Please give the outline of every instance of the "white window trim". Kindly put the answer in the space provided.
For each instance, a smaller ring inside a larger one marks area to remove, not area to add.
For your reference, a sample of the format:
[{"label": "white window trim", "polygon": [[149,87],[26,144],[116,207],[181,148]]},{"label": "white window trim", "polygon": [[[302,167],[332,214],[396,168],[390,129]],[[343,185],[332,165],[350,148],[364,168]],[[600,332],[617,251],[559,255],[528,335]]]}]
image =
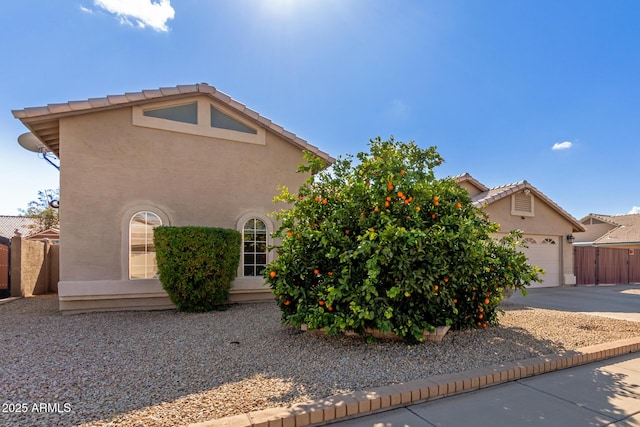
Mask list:
[{"label": "white window trim", "polygon": [[[249,212],[239,218],[236,224],[236,229],[242,234],[241,244],[240,262],[237,271],[237,277],[247,279],[258,279],[263,282],[264,278],[260,276],[244,276],[244,226],[247,221],[251,219],[260,219],[265,225],[267,234],[266,239],[267,247],[273,245],[271,235],[274,231],[274,224],[266,215],[259,213]],[[275,259],[275,251],[271,250],[267,250],[266,259],[267,264],[271,262]]]},{"label": "white window trim", "polygon": [[169,217],[161,210],[155,206],[151,205],[135,205],[125,210],[122,216],[121,229],[121,279],[131,282],[148,282],[153,281],[158,282],[158,278],[140,279],[130,279],[129,274],[130,246],[130,232],[129,228],[131,220],[136,213],[143,212],[150,212],[158,216],[161,220],[163,226],[170,225]]},{"label": "white window trim", "polygon": [[[179,102],[162,102],[149,105],[137,106],[132,106],[132,122],[134,126],[165,130],[175,132],[221,139],[260,145],[266,145],[266,133],[264,128],[248,121],[236,112],[220,105],[214,104],[204,97],[198,100],[190,99]],[[185,105],[194,103],[197,102],[198,117],[197,118],[197,124],[186,123],[143,115],[148,110]],[[236,120],[257,131],[256,134],[224,129],[210,127],[211,122],[210,111],[211,106],[216,109]]]},{"label": "white window trim", "polygon": [[511,215],[517,216],[534,217],[535,215],[534,203],[535,199],[532,193],[524,194],[530,198],[531,211],[526,211],[516,210],[516,196],[518,193],[511,195]]}]

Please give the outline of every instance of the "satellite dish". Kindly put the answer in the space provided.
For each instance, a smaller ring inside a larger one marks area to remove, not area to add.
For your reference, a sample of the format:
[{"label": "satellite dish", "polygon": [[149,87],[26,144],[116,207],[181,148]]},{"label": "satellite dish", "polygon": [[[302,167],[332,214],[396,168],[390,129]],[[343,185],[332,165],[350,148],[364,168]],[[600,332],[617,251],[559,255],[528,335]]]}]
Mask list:
[{"label": "satellite dish", "polygon": [[23,134],[18,137],[18,143],[25,149],[32,152],[40,153],[44,153],[48,151],[47,147],[34,135],[30,132],[28,132]]}]

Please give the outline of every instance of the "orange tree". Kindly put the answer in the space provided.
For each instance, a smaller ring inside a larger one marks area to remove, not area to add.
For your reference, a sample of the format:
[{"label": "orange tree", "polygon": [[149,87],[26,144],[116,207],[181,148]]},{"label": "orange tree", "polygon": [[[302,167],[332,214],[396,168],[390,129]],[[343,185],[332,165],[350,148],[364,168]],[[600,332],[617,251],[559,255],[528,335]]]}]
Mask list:
[{"label": "orange tree", "polygon": [[282,311],[282,322],[298,327],[304,324],[310,329],[324,328],[330,334],[352,331],[363,333],[369,329],[389,330],[409,341],[422,341],[424,330],[432,331],[435,326],[450,325],[455,328],[482,327],[497,323],[497,310],[505,289],[523,290],[531,281],[539,281],[538,268],[528,265],[526,257],[515,249],[522,235],[515,231],[499,241],[490,236],[499,229],[481,210],[472,205],[469,194],[451,179],[436,179],[433,169],[443,162],[435,147],[422,149],[415,144],[377,138],[370,141],[370,151],[357,154],[357,163],[351,155],[339,159],[327,170],[320,159],[307,154],[307,165],[301,165],[298,171],[312,174],[295,195],[284,187],[275,201],[286,202],[291,208],[275,213],[281,224],[273,236],[282,240],[276,248],[278,257],[265,268],[265,276]]}]

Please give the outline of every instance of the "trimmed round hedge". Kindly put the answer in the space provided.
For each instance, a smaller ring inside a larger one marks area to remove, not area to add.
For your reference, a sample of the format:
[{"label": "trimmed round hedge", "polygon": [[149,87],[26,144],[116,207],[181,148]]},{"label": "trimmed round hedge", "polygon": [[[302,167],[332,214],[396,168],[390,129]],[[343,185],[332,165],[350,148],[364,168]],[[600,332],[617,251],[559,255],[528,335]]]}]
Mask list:
[{"label": "trimmed round hedge", "polygon": [[211,311],[228,301],[231,283],[235,277],[240,258],[241,234],[236,230],[217,228],[189,226],[180,227],[168,226],[161,226],[154,229],[154,241],[160,281],[174,303],[180,311],[195,312]]}]

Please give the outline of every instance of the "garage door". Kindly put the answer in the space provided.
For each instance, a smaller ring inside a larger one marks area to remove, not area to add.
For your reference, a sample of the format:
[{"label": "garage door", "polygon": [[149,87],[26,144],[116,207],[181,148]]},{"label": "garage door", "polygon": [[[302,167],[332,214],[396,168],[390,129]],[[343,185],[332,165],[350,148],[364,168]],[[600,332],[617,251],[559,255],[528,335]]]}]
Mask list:
[{"label": "garage door", "polygon": [[524,240],[529,247],[520,249],[527,255],[530,264],[536,265],[545,270],[545,274],[542,277],[543,283],[532,283],[530,287],[549,287],[560,286],[561,271],[560,252],[560,237],[556,236],[543,236],[525,235]]}]

